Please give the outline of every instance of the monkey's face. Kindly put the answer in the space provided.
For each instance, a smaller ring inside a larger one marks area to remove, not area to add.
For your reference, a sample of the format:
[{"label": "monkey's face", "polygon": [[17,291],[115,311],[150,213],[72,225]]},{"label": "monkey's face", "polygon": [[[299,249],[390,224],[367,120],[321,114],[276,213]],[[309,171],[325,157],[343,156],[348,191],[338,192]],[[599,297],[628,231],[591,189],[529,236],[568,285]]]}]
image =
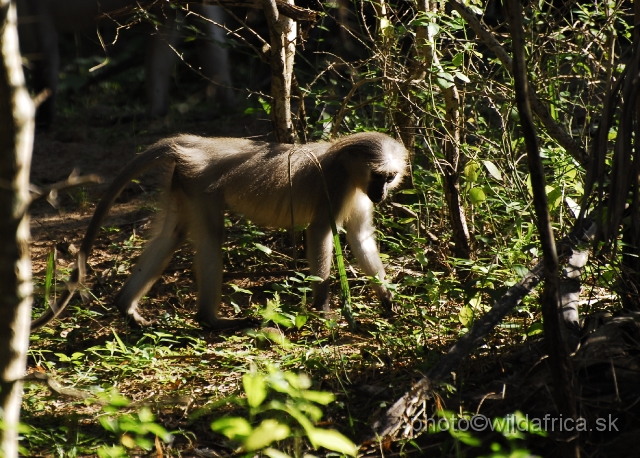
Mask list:
[{"label": "monkey's face", "polygon": [[371,174],[367,189],[367,195],[372,202],[376,204],[380,203],[386,198],[389,188],[393,186],[398,174],[396,172],[390,173],[371,172]]}]

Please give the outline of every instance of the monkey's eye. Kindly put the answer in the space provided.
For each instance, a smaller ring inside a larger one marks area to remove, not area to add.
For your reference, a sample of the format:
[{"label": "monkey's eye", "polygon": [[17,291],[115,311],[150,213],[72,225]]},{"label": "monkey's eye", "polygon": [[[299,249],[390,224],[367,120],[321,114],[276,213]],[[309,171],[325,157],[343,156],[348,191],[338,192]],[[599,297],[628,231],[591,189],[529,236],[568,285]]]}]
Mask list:
[{"label": "monkey's eye", "polygon": [[387,175],[386,179],[386,183],[390,183],[396,179],[397,173],[395,173]]}]

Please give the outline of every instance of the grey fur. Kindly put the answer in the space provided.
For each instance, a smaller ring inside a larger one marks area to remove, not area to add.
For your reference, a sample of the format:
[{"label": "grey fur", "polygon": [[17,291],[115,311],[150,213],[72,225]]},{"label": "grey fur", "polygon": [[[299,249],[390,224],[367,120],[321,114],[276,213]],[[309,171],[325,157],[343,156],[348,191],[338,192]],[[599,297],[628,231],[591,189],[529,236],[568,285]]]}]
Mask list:
[{"label": "grey fur", "polygon": [[[150,324],[138,312],[137,303],[161,274],[176,249],[189,237],[194,242],[196,280],[198,287],[198,319],[215,330],[246,325],[246,320],[219,318],[222,283],[222,246],[224,235],[224,211],[228,209],[264,226],[289,228],[291,224],[291,198],[293,202],[295,226],[307,226],[307,251],[311,274],[324,280],[313,285],[314,305],[319,310],[329,310],[329,278],[333,246],[330,219],[323,179],[327,186],[337,224],[346,228],[348,242],[365,274],[384,280],[385,272],[379,257],[374,235],[372,198],[378,201],[399,184],[407,169],[407,152],[399,142],[381,133],[358,133],[335,141],[296,145],[268,143],[236,138],[207,138],[190,135],[181,135],[159,141],[131,161],[111,185],[96,209],[80,249],[77,268],[70,283],[70,295],[84,277],[84,266],[103,220],[119,194],[130,181],[152,167],[164,164],[171,170],[166,185],[164,212],[159,222],[157,234],[148,244],[129,278],[114,300],[123,314],[139,325]],[[56,308],[31,324],[37,328],[59,315],[70,298],[63,295]],[[382,284],[372,285],[378,297],[387,310],[391,309],[392,293]],[[291,164],[291,190],[289,180],[289,160]],[[316,166],[315,158],[323,171]]]}]

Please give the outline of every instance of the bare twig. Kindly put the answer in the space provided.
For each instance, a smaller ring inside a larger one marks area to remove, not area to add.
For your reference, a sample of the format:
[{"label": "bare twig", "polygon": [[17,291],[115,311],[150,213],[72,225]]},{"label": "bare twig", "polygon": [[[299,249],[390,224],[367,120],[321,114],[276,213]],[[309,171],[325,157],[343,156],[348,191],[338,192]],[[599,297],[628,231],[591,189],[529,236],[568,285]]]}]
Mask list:
[{"label": "bare twig", "polygon": [[46,198],[50,203],[54,204],[60,191],[64,191],[70,189],[81,186],[94,185],[102,183],[103,181],[100,176],[94,174],[83,176],[79,176],[75,170],[74,170],[68,179],[43,188],[40,188],[34,185],[30,185],[31,197],[29,204],[31,204],[41,199]]},{"label": "bare twig", "polygon": [[[538,117],[545,127],[549,135],[557,141],[574,158],[582,165],[586,164],[587,158],[587,154],[583,147],[575,141],[569,132],[552,118],[547,107],[540,101],[532,87],[529,87],[528,94],[529,102],[533,111]],[[509,72],[513,74],[513,61],[507,52],[497,40],[480,22],[472,11],[456,0],[451,0],[449,3],[464,19],[495,54]]]},{"label": "bare twig", "polygon": [[32,382],[47,385],[51,392],[60,395],[80,399],[85,399],[94,398],[96,403],[103,405],[109,404],[107,401],[96,398],[94,394],[88,391],[64,386],[46,373],[38,372],[33,372],[23,377],[23,381]]},{"label": "bare twig", "polygon": [[[276,0],[276,5],[279,12],[284,15],[296,21],[315,22],[319,19],[320,13],[316,11],[299,7],[289,4],[282,0]],[[140,8],[145,9],[154,5],[158,2],[155,0],[138,0],[135,5],[128,6],[123,8],[100,14],[96,19],[112,18],[131,14]],[[225,7],[238,7],[262,9],[264,4],[259,0],[249,0],[245,1],[239,0],[203,0],[200,4],[209,5],[217,5]],[[185,0],[174,0],[169,3],[180,5],[193,3]]]},{"label": "bare twig", "polygon": [[[37,372],[33,372],[21,378],[23,381],[47,385],[51,392],[57,395],[69,397],[77,399],[89,399],[94,403],[100,405],[109,405],[109,399],[100,397],[94,393],[86,390],[82,390],[62,385],[47,373]],[[162,398],[149,402],[144,400],[130,403],[125,406],[131,408],[144,405],[165,405],[188,404],[192,401],[190,397],[182,396],[180,397],[168,397]]]}]

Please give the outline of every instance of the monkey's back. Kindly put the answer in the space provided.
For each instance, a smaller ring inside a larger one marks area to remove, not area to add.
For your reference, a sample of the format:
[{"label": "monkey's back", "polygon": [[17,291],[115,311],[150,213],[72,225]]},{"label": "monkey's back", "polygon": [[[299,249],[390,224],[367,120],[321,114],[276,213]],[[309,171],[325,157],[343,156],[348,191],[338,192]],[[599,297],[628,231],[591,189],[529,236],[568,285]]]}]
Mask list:
[{"label": "monkey's back", "polygon": [[[291,201],[294,209],[294,222],[296,226],[308,225],[322,211],[322,217],[329,217],[323,174],[328,178],[327,186],[334,202],[344,202],[347,170],[343,170],[338,157],[330,151],[331,143],[316,143],[305,145],[294,145],[260,142],[246,139],[228,138],[207,138],[183,135],[174,139],[175,167],[173,178],[187,193],[201,191],[222,197],[232,211],[242,214],[257,224],[272,227],[291,227]],[[335,180],[335,176],[342,176],[342,180]],[[335,213],[339,213],[341,209],[334,208]],[[322,170],[316,164],[316,159]]]}]

